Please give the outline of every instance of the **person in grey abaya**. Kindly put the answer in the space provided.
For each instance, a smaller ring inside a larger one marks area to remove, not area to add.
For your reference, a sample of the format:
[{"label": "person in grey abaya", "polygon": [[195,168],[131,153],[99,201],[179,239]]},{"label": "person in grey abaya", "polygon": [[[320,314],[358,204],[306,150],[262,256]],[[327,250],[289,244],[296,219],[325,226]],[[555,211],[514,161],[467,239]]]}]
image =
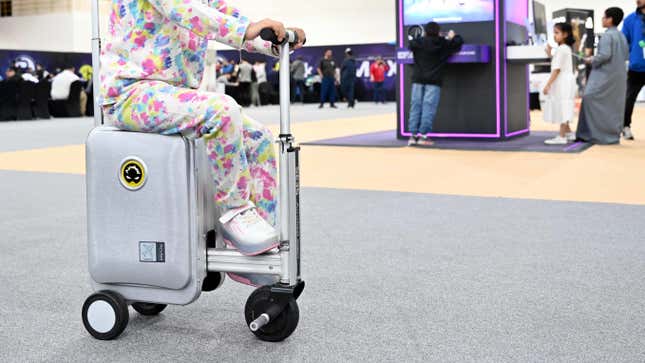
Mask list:
[{"label": "person in grey abaya", "polygon": [[626,38],[617,28],[625,15],[620,8],[608,8],[603,19],[603,25],[607,30],[600,40],[597,54],[585,60],[592,65],[592,70],[587,83],[583,98],[576,136],[581,140],[598,144],[615,144],[620,142],[620,137],[623,126],[627,79],[627,62],[629,58],[629,49]]}]

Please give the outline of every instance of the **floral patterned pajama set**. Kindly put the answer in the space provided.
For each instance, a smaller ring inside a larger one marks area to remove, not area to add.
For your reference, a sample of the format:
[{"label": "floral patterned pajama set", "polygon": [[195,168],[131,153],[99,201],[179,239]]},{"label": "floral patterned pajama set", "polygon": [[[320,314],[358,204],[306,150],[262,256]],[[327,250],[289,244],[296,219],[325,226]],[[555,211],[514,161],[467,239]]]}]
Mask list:
[{"label": "floral patterned pajama set", "polygon": [[225,1],[177,0],[113,0],[109,28],[109,38],[101,56],[102,70],[101,74],[102,102],[108,121],[120,129],[161,134],[179,134],[194,138],[204,138],[214,180],[217,186],[216,203],[226,209],[244,206],[249,200],[255,203],[261,216],[272,225],[276,225],[276,163],[273,139],[266,127],[244,115],[236,102],[227,95],[197,91],[202,79],[208,40],[213,40],[240,49],[275,56],[276,52],[270,43],[259,39],[245,41],[244,37],[250,21],[236,9],[227,5]]}]

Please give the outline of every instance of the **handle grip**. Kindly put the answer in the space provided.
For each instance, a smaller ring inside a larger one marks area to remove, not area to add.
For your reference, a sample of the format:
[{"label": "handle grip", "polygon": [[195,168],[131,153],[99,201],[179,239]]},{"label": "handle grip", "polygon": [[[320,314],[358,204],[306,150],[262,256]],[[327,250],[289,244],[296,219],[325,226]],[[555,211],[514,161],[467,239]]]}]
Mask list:
[{"label": "handle grip", "polygon": [[275,45],[280,45],[286,42],[292,43],[298,43],[299,39],[298,38],[297,33],[291,30],[287,30],[287,34],[285,39],[282,42],[278,41],[277,35],[272,28],[265,28],[260,31],[260,36],[263,40],[272,42]]}]

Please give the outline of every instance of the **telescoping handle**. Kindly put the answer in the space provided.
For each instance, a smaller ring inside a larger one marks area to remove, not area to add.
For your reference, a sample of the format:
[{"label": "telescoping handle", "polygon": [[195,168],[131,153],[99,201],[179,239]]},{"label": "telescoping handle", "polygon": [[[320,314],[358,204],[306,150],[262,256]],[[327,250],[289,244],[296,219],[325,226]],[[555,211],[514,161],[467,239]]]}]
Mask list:
[{"label": "telescoping handle", "polygon": [[293,31],[287,29],[287,35],[281,43],[272,28],[266,28],[261,31],[260,36],[263,40],[269,41],[278,46],[280,51],[279,58],[280,65],[279,80],[280,106],[280,136],[288,136],[291,140],[290,119],[290,45],[298,42],[297,34]]}]

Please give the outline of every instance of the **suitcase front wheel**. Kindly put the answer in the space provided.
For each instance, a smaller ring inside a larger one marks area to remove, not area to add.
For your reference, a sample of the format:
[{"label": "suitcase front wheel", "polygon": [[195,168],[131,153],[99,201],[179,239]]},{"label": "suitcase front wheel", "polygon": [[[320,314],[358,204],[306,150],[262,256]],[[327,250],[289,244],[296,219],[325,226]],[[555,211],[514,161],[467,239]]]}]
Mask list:
[{"label": "suitcase front wheel", "polygon": [[[278,342],[282,341],[288,337],[295,331],[299,321],[299,310],[295,297],[289,297],[283,310],[272,320],[267,324],[256,330],[251,329],[252,333],[258,338],[264,341],[271,342]],[[278,308],[278,304],[271,292],[271,287],[263,286],[254,291],[248,299],[245,308],[245,315],[247,326],[264,313]]]},{"label": "suitcase front wheel", "polygon": [[117,338],[125,329],[128,323],[129,319],[128,305],[124,298],[118,293],[110,291],[100,291],[87,298],[82,309],[82,317],[83,323],[87,331],[95,338],[101,340],[111,340]]}]

